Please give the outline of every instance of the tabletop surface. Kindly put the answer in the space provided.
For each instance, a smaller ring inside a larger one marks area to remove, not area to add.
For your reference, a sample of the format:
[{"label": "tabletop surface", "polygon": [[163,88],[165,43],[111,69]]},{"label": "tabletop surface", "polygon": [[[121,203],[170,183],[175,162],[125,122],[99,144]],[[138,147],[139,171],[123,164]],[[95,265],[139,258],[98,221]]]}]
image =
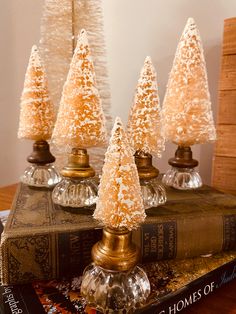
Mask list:
[{"label": "tabletop surface", "polygon": [[[202,299],[190,307],[189,307],[184,310],[180,312],[183,314],[236,314],[236,279],[231,282],[220,288],[213,293],[207,296],[206,298]],[[17,184],[13,184],[5,187],[0,187],[0,210],[9,209],[11,205],[17,186]],[[165,313],[168,314],[170,313]]]}]

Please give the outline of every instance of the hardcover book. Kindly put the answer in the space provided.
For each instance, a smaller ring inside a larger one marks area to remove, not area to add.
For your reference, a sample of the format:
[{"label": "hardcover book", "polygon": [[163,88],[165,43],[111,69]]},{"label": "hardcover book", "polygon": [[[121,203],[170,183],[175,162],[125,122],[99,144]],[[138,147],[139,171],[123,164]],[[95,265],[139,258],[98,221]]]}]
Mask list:
[{"label": "hardcover book", "polygon": [[[146,314],[175,314],[187,307],[197,302],[228,282],[236,278],[236,253],[221,253],[210,257],[194,258],[178,260],[161,261],[157,263],[151,263],[143,265],[149,277],[151,284],[151,294],[145,307],[134,312],[137,314],[145,313]],[[80,313],[94,314],[99,313],[94,310],[87,307],[80,294],[81,277],[75,277],[69,280],[36,281],[30,284],[9,286],[0,286],[0,311],[2,314],[31,313],[37,314],[48,313],[65,313],[69,314]]]},{"label": "hardcover book", "polygon": [[[0,259],[2,259],[2,280],[3,284],[27,283],[33,280],[54,279],[81,273],[84,268],[90,261],[90,254],[92,246],[101,238],[101,228],[92,217],[93,208],[82,210],[77,214],[62,209],[52,203],[50,191],[33,189],[20,183],[8,220],[1,238]],[[133,232],[133,239],[140,248],[143,263],[165,259],[182,258],[211,254],[222,251],[232,250],[236,249],[236,196],[228,195],[206,186],[193,191],[182,191],[171,189],[167,189],[168,202],[163,206],[148,209],[146,221],[137,231]]]}]

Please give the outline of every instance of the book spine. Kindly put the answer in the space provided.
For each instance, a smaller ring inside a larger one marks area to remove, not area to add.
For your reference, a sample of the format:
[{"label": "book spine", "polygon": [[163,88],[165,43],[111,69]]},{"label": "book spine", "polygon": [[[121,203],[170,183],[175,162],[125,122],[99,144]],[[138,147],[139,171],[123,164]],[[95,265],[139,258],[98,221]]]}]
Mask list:
[{"label": "book spine", "polygon": [[41,314],[45,313],[43,306],[40,302],[38,297],[31,285],[30,285],[0,286],[0,314],[30,314],[32,313],[37,314]]},{"label": "book spine", "polygon": [[1,280],[4,285],[9,285],[21,283],[27,283],[33,280],[48,280],[56,278],[70,277],[74,275],[78,275],[82,273],[83,269],[91,262],[91,249],[94,244],[102,238],[102,229],[88,229],[69,232],[46,232],[38,234],[37,233],[30,235],[3,236],[1,243],[0,253],[1,259]]},{"label": "book spine", "polygon": [[138,314],[176,314],[186,308],[194,304],[203,298],[214,292],[216,290],[236,278],[236,259],[231,262],[225,264],[212,271],[198,279],[194,281],[180,289],[175,293],[168,297],[168,295],[160,301],[152,304],[142,309],[137,311]]},{"label": "book spine", "polygon": [[147,218],[147,222],[142,225],[139,229],[133,232],[133,240],[140,248],[143,263],[161,260],[163,259],[184,258],[212,254],[222,251],[232,250],[236,249],[236,214],[224,215],[216,215],[214,216],[191,216],[187,218],[163,221],[151,221],[151,219]]}]

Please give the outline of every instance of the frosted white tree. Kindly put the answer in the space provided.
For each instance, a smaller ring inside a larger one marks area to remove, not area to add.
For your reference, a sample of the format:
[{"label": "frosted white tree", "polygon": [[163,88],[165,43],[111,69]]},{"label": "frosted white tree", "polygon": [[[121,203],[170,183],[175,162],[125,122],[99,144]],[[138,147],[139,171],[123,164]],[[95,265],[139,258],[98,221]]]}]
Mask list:
[{"label": "frosted white tree", "polygon": [[171,71],[169,77],[166,93],[163,104],[164,130],[166,139],[171,141],[181,146],[190,146],[194,144],[200,144],[216,140],[216,135],[211,106],[206,67],[200,35],[196,25],[193,19],[189,18],[179,42]]}]

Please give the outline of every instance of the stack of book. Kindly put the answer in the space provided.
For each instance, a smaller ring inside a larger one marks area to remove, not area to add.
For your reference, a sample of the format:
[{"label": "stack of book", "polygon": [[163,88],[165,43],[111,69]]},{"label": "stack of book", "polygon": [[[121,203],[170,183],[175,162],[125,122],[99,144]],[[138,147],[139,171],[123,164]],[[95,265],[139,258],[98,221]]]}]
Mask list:
[{"label": "stack of book", "polygon": [[[147,218],[144,224],[137,231],[133,232],[133,240],[140,247],[142,267],[146,268],[152,287],[152,293],[145,308],[138,313],[168,313],[168,309],[174,307],[177,312],[199,300],[225,283],[236,277],[236,255],[234,251],[236,247],[236,196],[225,194],[207,186],[201,188],[193,191],[177,191],[171,188],[167,190],[168,201],[165,205],[147,210]],[[93,209],[82,210],[79,214],[63,210],[52,203],[50,191],[33,189],[20,183],[11,212],[1,238],[1,274],[2,279],[1,296],[4,313],[10,313],[12,303],[23,311],[20,313],[41,313],[48,312],[51,307],[68,307],[68,313],[83,313],[84,307],[79,293],[80,277],[85,266],[90,263],[90,254],[92,246],[102,237],[101,227],[92,218]],[[56,313],[62,313],[59,308]]]}]

